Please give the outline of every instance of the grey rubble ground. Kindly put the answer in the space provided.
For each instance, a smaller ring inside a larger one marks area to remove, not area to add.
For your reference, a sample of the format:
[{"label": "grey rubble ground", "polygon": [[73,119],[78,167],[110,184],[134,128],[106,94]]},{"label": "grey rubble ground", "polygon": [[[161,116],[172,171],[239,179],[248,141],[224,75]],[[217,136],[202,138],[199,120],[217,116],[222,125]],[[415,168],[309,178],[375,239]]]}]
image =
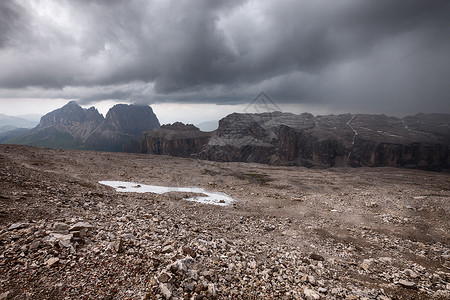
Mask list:
[{"label": "grey rubble ground", "polygon": [[[0,145],[0,299],[260,299],[448,299],[450,295],[450,225],[450,174],[391,168],[350,168],[318,170],[299,167],[273,167],[255,164],[223,163],[151,155],[72,151],[61,151],[22,146]],[[155,185],[199,186],[209,190],[225,192],[240,201],[228,208],[179,200],[188,195],[173,193],[163,195],[118,193],[111,188],[98,184],[98,180],[123,180]]]}]

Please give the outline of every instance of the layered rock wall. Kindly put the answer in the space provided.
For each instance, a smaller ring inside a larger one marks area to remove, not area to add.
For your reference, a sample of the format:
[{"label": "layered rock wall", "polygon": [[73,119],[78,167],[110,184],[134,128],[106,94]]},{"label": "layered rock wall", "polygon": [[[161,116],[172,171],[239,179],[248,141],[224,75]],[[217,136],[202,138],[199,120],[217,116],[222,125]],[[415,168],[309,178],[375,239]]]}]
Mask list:
[{"label": "layered rock wall", "polygon": [[176,156],[179,157],[189,157],[200,152],[202,148],[208,141],[211,135],[209,132],[203,132],[191,124],[186,125],[179,122],[177,122],[171,125],[162,125],[160,129],[146,131],[142,137],[142,152],[145,153]]},{"label": "layered rock wall", "polygon": [[221,120],[217,131],[199,153],[199,158],[218,161],[236,161],[288,165],[301,165],[309,167],[357,166],[370,166],[377,167],[384,166],[417,168],[429,170],[450,169],[449,149],[450,145],[450,114],[421,114],[401,119],[382,115],[335,115],[315,117],[309,114],[298,115],[276,112],[269,114],[232,114]]}]

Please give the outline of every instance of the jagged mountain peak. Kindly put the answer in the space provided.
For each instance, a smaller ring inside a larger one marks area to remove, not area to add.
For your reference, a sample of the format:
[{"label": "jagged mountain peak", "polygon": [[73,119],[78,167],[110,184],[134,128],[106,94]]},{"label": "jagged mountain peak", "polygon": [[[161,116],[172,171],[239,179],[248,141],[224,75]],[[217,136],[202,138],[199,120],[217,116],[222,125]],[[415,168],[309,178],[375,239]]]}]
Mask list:
[{"label": "jagged mountain peak", "polygon": [[47,114],[42,117],[38,126],[42,128],[52,126],[62,127],[76,125],[82,122],[86,119],[86,115],[85,110],[74,101],[69,101],[66,105]]},{"label": "jagged mountain peak", "polygon": [[140,150],[140,141],[142,132],[150,129],[159,128],[159,121],[150,106],[146,106],[119,104],[110,109],[105,118],[94,106],[87,109],[83,108],[75,101],[70,101],[65,105],[47,114],[42,117],[39,125],[23,136],[18,138],[15,142],[21,144],[73,149],[76,148],[93,150],[116,151],[131,151],[136,152]]},{"label": "jagged mountain peak", "polygon": [[81,107],[76,101],[72,100],[70,101],[64,106],[62,107],[71,106],[80,106]]}]

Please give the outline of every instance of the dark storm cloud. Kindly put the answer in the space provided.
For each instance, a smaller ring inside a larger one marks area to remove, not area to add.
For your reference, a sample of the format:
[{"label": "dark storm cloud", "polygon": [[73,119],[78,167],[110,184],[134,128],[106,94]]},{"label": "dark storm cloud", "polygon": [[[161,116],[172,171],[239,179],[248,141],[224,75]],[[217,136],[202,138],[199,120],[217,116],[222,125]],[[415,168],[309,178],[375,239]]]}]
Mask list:
[{"label": "dark storm cloud", "polygon": [[8,46],[10,42],[18,32],[23,31],[25,28],[22,26],[24,25],[23,12],[20,11],[22,8],[12,1],[6,0],[0,2],[0,48]]},{"label": "dark storm cloud", "polygon": [[0,88],[18,91],[27,87],[39,88],[87,102],[104,99],[121,99],[142,103],[160,101],[211,102],[235,102],[239,99],[250,99],[264,89],[280,102],[293,103],[327,103],[343,107],[357,107],[372,110],[399,110],[406,105],[420,111],[432,104],[437,110],[448,109],[450,70],[450,2],[445,0],[363,1],[350,0],[334,1],[263,0],[259,1],[213,1],[203,0],[181,1],[82,1],[0,2]]}]

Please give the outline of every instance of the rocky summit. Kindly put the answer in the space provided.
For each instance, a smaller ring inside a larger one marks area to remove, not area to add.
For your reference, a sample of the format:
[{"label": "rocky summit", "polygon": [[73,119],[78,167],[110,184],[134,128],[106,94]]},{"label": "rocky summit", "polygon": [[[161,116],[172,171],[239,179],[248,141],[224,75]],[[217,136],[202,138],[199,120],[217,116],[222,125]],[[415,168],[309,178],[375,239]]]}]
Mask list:
[{"label": "rocky summit", "polygon": [[[450,174],[398,168],[347,168],[311,169],[299,166],[272,166],[252,163],[220,162],[145,154],[56,150],[16,145],[0,145],[0,299],[322,299],[430,300],[450,298],[450,207]],[[180,200],[191,195],[186,191],[162,193],[124,193],[98,183],[103,180],[114,180],[161,186],[197,187],[229,195],[238,201],[229,206],[218,206]]]},{"label": "rocky summit", "polygon": [[142,132],[149,129],[158,128],[160,124],[156,116],[153,112],[150,106],[141,106],[120,104],[116,105],[110,109],[105,118],[93,107],[88,109],[84,109],[75,102],[71,101],[66,105],[43,116],[37,127],[17,137],[2,142],[8,143],[41,146],[52,148],[112,151],[139,152]]},{"label": "rocky summit", "polygon": [[[275,165],[297,165],[309,167],[339,167],[346,166],[359,167],[363,166],[380,167],[401,167],[440,171],[450,169],[450,114],[420,114],[400,119],[383,115],[352,114],[317,116],[308,113],[298,114],[274,112],[258,114],[231,114],[219,121],[219,127],[195,155],[199,158],[216,161],[227,161],[254,162]],[[183,156],[179,149],[173,151],[171,145],[167,145],[163,154]],[[160,154],[148,148],[144,148],[145,152]],[[179,139],[184,139],[180,133]]]}]

